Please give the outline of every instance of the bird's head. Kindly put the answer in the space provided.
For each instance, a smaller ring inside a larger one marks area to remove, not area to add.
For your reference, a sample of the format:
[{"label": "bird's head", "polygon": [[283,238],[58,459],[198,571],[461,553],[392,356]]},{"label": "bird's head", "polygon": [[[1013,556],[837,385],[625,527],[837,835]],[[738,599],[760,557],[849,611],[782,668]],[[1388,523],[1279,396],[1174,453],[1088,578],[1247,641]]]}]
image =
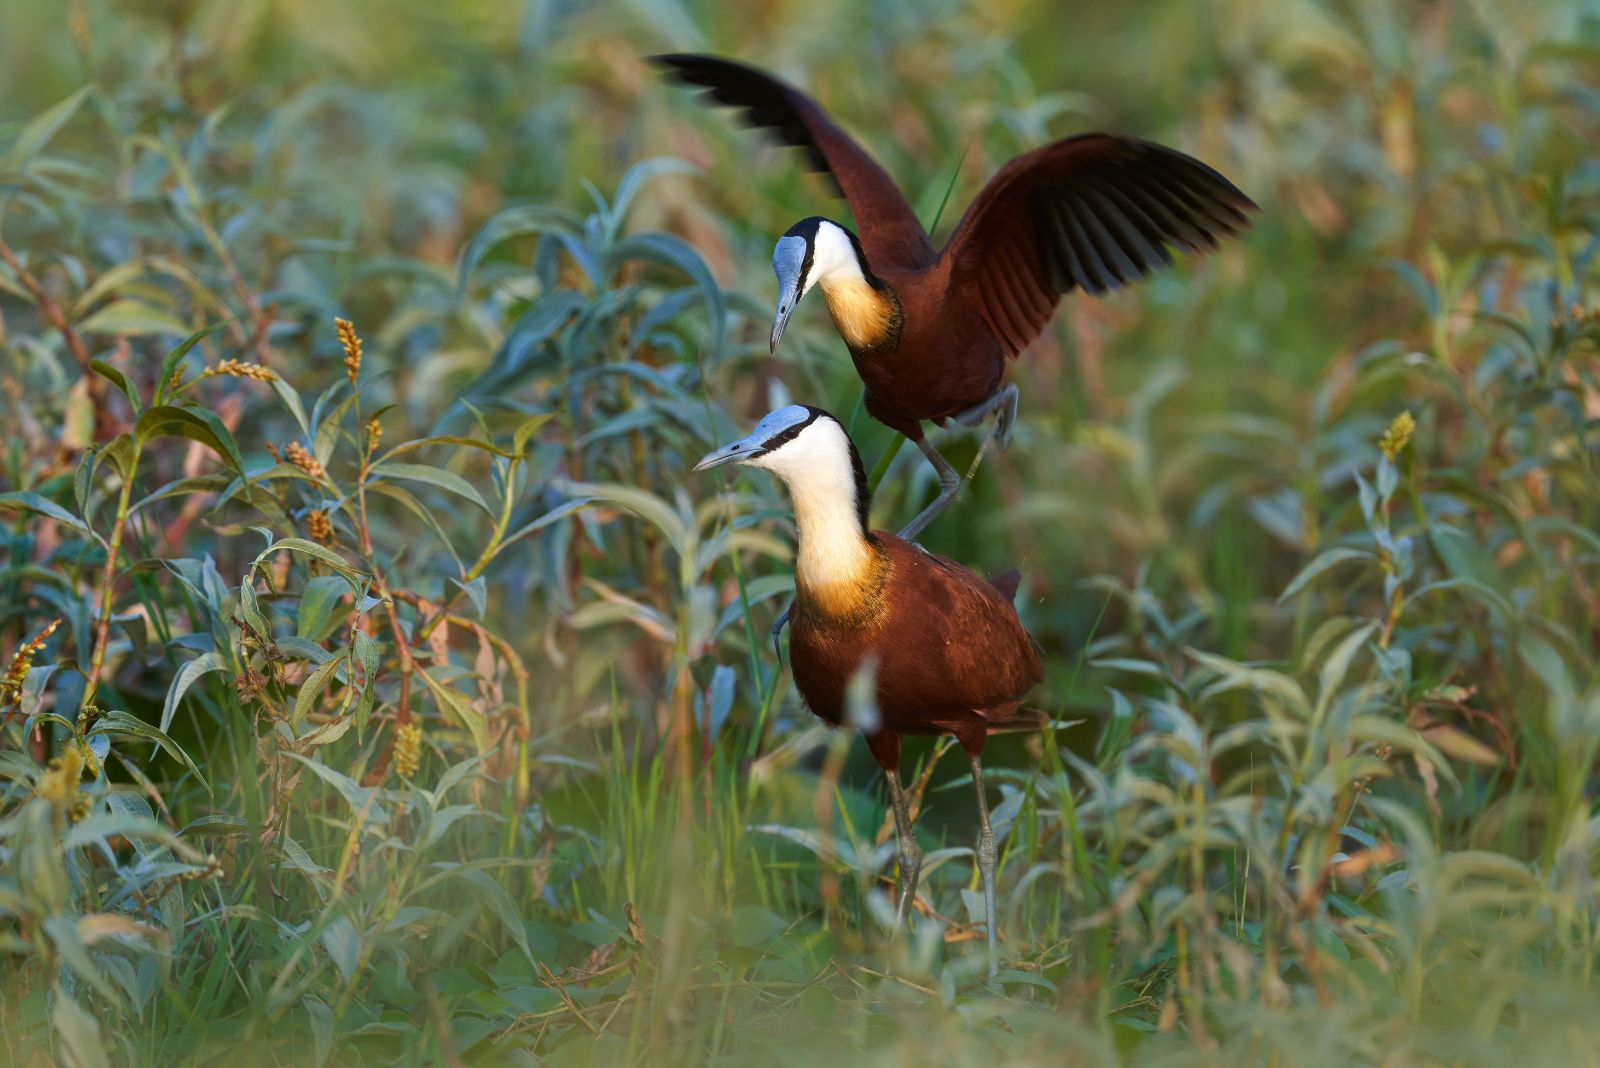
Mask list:
[{"label": "bird's head", "polygon": [[819,408],[791,404],[767,414],[748,436],[720,447],[703,457],[692,469],[698,472],[729,464],[740,464],[769,470],[788,484],[799,511],[815,504],[825,504],[829,510],[844,508],[855,512],[861,533],[868,531],[869,490],[863,462],[846,431],[834,416]]},{"label": "bird's head", "polygon": [[773,268],[779,284],[779,300],[770,337],[771,351],[775,352],[797,303],[815,284],[822,283],[825,289],[834,281],[874,284],[861,245],[855,234],[837,223],[819,216],[812,216],[795,224],[777,241],[773,255]]}]

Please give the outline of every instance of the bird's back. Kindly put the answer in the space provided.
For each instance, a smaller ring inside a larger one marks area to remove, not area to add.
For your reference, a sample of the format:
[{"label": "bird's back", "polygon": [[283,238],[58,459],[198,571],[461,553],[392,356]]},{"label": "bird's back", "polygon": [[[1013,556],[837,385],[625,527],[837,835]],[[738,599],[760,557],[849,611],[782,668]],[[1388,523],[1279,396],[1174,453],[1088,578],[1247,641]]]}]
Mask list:
[{"label": "bird's back", "polygon": [[901,309],[900,334],[892,346],[880,352],[851,353],[868,392],[868,413],[895,428],[907,433],[905,423],[926,420],[940,423],[981,403],[1001,387],[1008,355],[972,301],[948,286],[949,263],[939,263],[921,271],[885,272],[884,279],[894,290]]},{"label": "bird's back", "polygon": [[845,685],[867,656],[876,656],[875,691],[884,726],[900,734],[955,734],[966,744],[979,746],[989,729],[1008,720],[1043,673],[1037,649],[1001,589],[953,561],[925,551],[888,533],[876,532],[876,545],[888,563],[879,613],[873,618],[837,625],[797,604],[791,640],[791,658],[797,686],[813,711],[827,722],[842,722]]}]

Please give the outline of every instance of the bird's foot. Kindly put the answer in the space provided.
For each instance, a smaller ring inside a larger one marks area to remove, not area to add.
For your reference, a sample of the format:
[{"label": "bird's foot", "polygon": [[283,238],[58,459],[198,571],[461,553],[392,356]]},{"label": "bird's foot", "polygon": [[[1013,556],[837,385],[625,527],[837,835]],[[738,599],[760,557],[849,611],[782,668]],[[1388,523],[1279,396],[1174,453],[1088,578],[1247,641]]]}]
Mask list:
[{"label": "bird's foot", "polygon": [[1012,383],[997,391],[982,403],[954,417],[955,422],[968,427],[979,426],[992,415],[996,418],[993,436],[1002,453],[1009,448],[1018,411],[1020,392],[1016,384]]},{"label": "bird's foot", "polygon": [[1011,444],[1019,406],[1019,388],[1014,384],[1009,384],[1000,394],[1001,400],[998,406],[993,436],[997,446],[1001,452],[1007,451]]}]

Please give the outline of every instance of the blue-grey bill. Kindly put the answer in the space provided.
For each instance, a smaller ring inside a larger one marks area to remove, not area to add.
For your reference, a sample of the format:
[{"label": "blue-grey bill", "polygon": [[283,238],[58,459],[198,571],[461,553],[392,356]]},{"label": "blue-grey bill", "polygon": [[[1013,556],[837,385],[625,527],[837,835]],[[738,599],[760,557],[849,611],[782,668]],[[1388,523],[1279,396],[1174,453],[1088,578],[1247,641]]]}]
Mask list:
[{"label": "blue-grey bill", "polygon": [[780,303],[780,308],[774,318],[770,338],[770,352],[775,354],[786,328],[787,323],[794,310],[795,304],[794,299],[786,299],[785,303]]},{"label": "blue-grey bill", "polygon": [[775,353],[789,320],[802,294],[803,279],[802,274],[807,248],[806,242],[798,237],[784,237],[779,240],[774,250],[773,269],[778,282],[779,294],[778,307],[773,321],[770,339],[770,351]]},{"label": "blue-grey bill", "polygon": [[747,437],[721,447],[705,455],[693,467],[692,472],[699,472],[734,462],[749,458],[758,452]]}]

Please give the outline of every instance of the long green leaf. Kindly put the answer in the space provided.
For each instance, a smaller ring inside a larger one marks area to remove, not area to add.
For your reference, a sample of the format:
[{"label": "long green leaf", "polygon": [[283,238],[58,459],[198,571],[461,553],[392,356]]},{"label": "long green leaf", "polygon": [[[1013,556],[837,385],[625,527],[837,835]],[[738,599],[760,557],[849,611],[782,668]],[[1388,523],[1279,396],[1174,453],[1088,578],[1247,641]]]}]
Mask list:
[{"label": "long green leaf", "polygon": [[210,651],[184,664],[175,675],[166,695],[160,727],[162,732],[170,730],[176,711],[184,696],[199,678],[208,673],[225,670],[226,664],[218,652]]},{"label": "long green leaf", "polygon": [[159,405],[146,410],[139,418],[135,427],[135,437],[140,445],[158,437],[181,437],[200,442],[213,450],[238,474],[244,475],[244,463],[232,435],[217,416],[207,409]]},{"label": "long green leaf", "polygon": [[471,502],[490,515],[494,514],[491,508],[474,487],[461,476],[449,470],[421,464],[386,462],[372,470],[375,476],[426,483],[442,488]]},{"label": "long green leaf", "polygon": [[13,491],[0,494],[0,510],[10,509],[27,511],[50,518],[81,532],[88,533],[89,529],[82,519],[75,516],[60,506],[36,493],[29,491]]}]

